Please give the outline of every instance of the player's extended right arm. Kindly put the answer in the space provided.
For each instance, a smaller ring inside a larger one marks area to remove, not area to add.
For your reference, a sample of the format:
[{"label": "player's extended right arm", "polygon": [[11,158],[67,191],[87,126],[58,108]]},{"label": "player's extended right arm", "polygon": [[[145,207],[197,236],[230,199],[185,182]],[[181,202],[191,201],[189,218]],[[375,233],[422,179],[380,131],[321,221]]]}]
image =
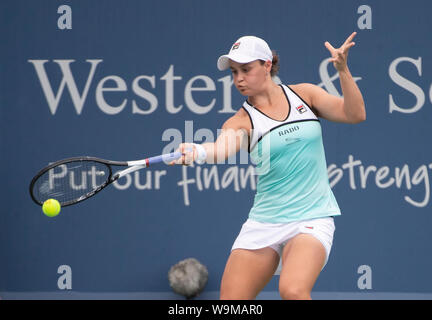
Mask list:
[{"label": "player's extended right arm", "polygon": [[227,120],[223,125],[220,135],[217,138],[215,142],[209,142],[198,145],[193,143],[181,143],[176,151],[182,152],[183,156],[177,160],[171,162],[170,165],[177,164],[189,165],[193,162],[214,164],[215,163],[224,163],[226,159],[234,155],[243,147],[247,147],[248,135],[247,130],[241,127],[241,120],[235,115]]}]

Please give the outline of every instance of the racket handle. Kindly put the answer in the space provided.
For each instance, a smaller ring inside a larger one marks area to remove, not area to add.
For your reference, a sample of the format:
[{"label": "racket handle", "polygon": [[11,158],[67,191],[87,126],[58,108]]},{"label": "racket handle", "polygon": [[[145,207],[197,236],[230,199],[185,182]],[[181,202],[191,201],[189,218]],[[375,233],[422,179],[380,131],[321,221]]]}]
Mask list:
[{"label": "racket handle", "polygon": [[171,152],[173,153],[159,155],[159,156],[152,157],[147,159],[147,166],[161,162],[170,162],[174,160],[176,160],[182,156],[182,153],[180,152]]},{"label": "racket handle", "polygon": [[[173,153],[169,153],[156,156],[148,158],[143,160],[131,161],[127,162],[128,167],[129,166],[136,166],[147,167],[154,164],[162,162],[164,162],[168,163],[172,161],[176,160],[182,156],[182,152],[171,152]],[[192,151],[194,149],[188,148],[187,149],[188,151]]]},{"label": "racket handle", "polygon": [[[182,153],[180,152],[171,152],[173,153],[159,155],[159,156],[152,157],[147,159],[148,161],[148,165],[150,165],[161,162],[171,162],[171,161],[179,159],[182,155]],[[187,151],[191,152],[194,150],[191,148],[186,148]]]}]

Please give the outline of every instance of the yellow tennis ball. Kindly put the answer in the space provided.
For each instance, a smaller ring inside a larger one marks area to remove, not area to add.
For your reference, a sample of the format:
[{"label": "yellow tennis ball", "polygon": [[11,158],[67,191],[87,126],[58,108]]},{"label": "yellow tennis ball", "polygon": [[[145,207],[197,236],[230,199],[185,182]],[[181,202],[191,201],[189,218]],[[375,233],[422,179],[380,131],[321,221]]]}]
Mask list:
[{"label": "yellow tennis ball", "polygon": [[43,204],[42,209],[45,215],[49,217],[54,217],[58,215],[60,211],[61,207],[60,203],[55,199],[47,199]]}]

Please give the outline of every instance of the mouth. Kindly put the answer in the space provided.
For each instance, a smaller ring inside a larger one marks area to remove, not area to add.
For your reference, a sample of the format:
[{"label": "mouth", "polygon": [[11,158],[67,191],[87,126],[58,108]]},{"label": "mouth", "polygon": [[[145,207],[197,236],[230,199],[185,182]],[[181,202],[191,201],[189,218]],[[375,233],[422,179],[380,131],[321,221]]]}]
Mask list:
[{"label": "mouth", "polygon": [[247,87],[242,86],[244,87],[239,87],[237,88],[239,93],[243,95],[248,95],[248,91]]}]

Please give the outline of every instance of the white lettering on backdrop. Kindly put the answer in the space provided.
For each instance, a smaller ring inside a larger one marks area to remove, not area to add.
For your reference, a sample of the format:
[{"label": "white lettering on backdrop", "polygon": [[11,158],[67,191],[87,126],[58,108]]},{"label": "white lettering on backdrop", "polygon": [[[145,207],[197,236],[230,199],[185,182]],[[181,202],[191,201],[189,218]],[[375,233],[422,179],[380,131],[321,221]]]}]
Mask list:
[{"label": "white lettering on backdrop", "polygon": [[[349,189],[353,191],[361,189],[376,188],[382,189],[395,188],[406,191],[403,198],[408,204],[419,208],[426,207],[430,202],[430,176],[432,169],[432,163],[426,164],[413,168],[406,164],[393,167],[383,165],[379,167],[373,164],[366,165],[349,153],[347,162],[338,165],[333,163],[328,166],[329,181],[332,188],[338,184],[343,183]],[[213,192],[228,189],[237,192],[244,190],[256,190],[258,176],[255,171],[255,166],[251,164],[247,165],[231,165],[222,167],[218,165],[194,166],[181,166],[181,179],[176,183],[183,195],[183,204],[187,206],[191,203],[189,188],[194,187],[198,192],[209,191]],[[125,190],[133,186],[142,191],[163,189],[161,177],[165,175],[166,171],[156,171],[152,174],[151,169],[127,175],[113,184],[118,190]]]}]

